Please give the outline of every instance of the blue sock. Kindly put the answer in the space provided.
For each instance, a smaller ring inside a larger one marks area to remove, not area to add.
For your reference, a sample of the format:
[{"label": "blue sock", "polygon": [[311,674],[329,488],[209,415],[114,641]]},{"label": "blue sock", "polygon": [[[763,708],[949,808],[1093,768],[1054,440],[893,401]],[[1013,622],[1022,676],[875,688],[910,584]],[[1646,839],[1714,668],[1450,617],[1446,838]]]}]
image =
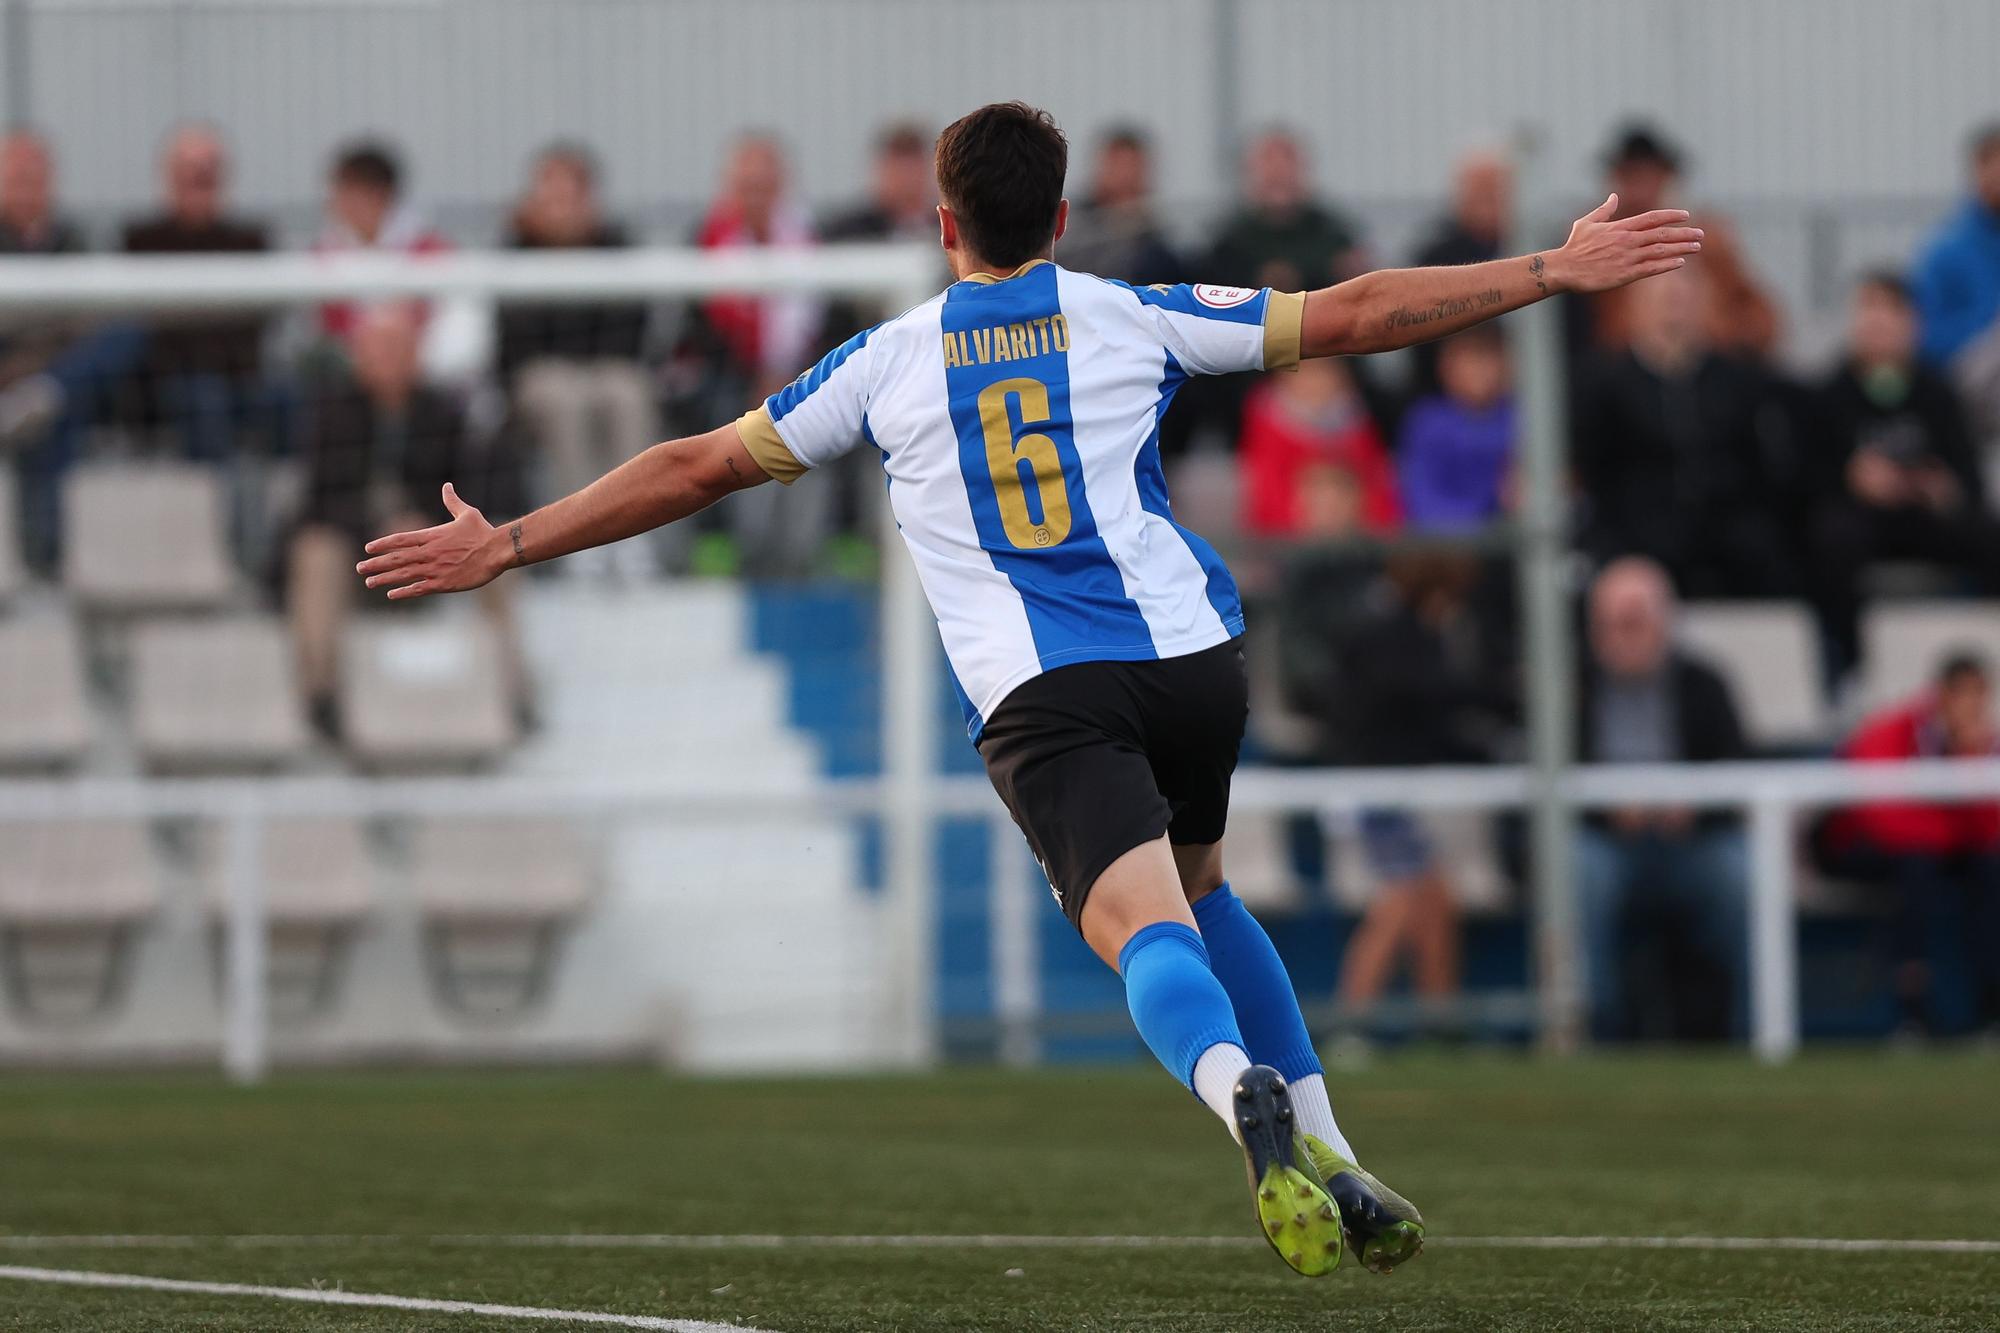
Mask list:
[{"label": "blue sock", "polygon": [[1290,978],[1270,938],[1226,883],[1193,903],[1193,910],[1206,948],[1211,971],[1227,993],[1252,1060],[1274,1067],[1290,1082],[1324,1072],[1311,1041]]},{"label": "blue sock", "polygon": [[1156,922],[1137,931],[1121,950],[1117,967],[1126,984],[1128,1005],[1140,1035],[1159,1060],[1184,1085],[1193,1090],[1195,1065],[1205,1051],[1218,1044],[1244,1046],[1229,996],[1210,969],[1208,955],[1198,931],[1177,922]]}]

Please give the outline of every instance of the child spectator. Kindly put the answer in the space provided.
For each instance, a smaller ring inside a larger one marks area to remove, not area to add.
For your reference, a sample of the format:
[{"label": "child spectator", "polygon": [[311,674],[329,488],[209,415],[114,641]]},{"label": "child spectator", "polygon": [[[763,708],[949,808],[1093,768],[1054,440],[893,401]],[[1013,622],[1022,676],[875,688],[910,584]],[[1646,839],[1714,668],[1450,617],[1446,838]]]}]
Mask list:
[{"label": "child spectator", "polygon": [[[1268,537],[1307,536],[1309,500],[1322,531],[1344,505],[1350,505],[1362,532],[1378,535],[1392,533],[1402,521],[1394,474],[1379,432],[1343,362],[1330,359],[1303,363],[1296,371],[1269,375],[1246,399],[1239,444],[1244,481],[1244,525],[1251,534]],[[1351,503],[1337,496],[1339,486],[1321,474],[1329,470],[1344,475],[1354,494]]]},{"label": "child spectator", "polygon": [[1444,341],[1439,351],[1438,372],[1442,392],[1419,400],[1405,416],[1397,454],[1400,489],[1406,518],[1412,527],[1433,530],[1475,529],[1499,516],[1507,508],[1514,444],[1514,411],[1504,339],[1492,326],[1481,326]]}]

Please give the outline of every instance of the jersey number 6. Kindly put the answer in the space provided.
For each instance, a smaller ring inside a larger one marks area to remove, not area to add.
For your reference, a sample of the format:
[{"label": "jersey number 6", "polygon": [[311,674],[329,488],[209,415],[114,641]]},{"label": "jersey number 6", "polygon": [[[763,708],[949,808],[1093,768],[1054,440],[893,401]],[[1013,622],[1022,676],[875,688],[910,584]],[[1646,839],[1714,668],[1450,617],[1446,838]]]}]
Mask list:
[{"label": "jersey number 6", "polygon": [[[1043,433],[1014,434],[1008,399],[1017,398],[1023,427],[1049,423],[1050,417],[1047,385],[1032,378],[1018,377],[995,382],[980,392],[978,404],[988,462],[1003,528],[1010,543],[1020,549],[1045,548],[1062,542],[1071,531],[1072,517],[1061,458],[1053,440]],[[1040,521],[1031,517],[1025,490],[1031,474]]]}]

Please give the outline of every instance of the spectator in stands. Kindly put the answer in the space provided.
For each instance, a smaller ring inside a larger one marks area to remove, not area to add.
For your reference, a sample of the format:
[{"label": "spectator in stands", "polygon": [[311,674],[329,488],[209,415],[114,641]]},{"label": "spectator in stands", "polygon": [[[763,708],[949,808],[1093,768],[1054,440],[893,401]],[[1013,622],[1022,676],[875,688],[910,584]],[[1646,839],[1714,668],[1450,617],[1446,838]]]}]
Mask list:
[{"label": "spectator in stands", "polygon": [[1921,313],[1923,352],[1929,361],[1955,376],[1972,412],[1974,430],[1989,450],[2000,450],[2000,121],[1977,131],[1971,141],[1972,197],[1933,235],[1913,275],[1916,301]]},{"label": "spectator in stands", "polygon": [[1393,532],[1402,521],[1395,477],[1379,432],[1343,361],[1328,359],[1303,363],[1297,371],[1265,375],[1245,401],[1239,443],[1245,530],[1261,537],[1308,536],[1308,516],[1314,516],[1313,535],[1323,538],[1336,535],[1341,511],[1350,512],[1359,531],[1377,535]]},{"label": "spectator in stands", "polygon": [[[696,355],[706,400],[700,419],[721,419],[778,390],[811,362],[824,315],[819,300],[795,294],[763,296],[728,294],[709,297],[699,305]],[[800,248],[815,242],[810,217],[790,196],[786,157],[775,136],[754,131],[739,138],[727,158],[721,192],[696,231],[695,243],[703,249]],[[727,563],[703,561],[703,567],[725,570],[738,563],[753,575],[788,574],[806,571],[831,531],[836,496],[832,488],[767,488],[743,496],[750,504],[733,506],[722,518],[736,538]]]},{"label": "spectator in stands", "polygon": [[[399,158],[385,143],[361,140],[345,147],[336,154],[329,174],[326,222],[314,247],[318,253],[339,254],[366,251],[416,255],[444,253],[451,243],[403,201],[404,172]],[[321,307],[319,319],[322,334],[344,349],[360,320],[364,308],[352,301],[335,301]],[[437,306],[421,307],[426,339],[438,336],[432,321],[454,313]],[[443,373],[456,367],[459,359],[448,352],[436,353],[441,362],[433,365],[433,355],[426,351],[426,369]]]},{"label": "spectator in stands", "polygon": [[1244,207],[1225,222],[1216,240],[1209,264],[1208,280],[1292,291],[1316,288],[1354,276],[1369,266],[1358,227],[1347,217],[1312,197],[1304,149],[1289,131],[1271,128],[1254,139],[1244,157]]},{"label": "spectator in stands", "polygon": [[[2000,1031],[2000,803],[1887,801],[1837,812],[1822,824],[1815,841],[1821,868],[1833,877],[1874,883],[1891,891],[1894,901],[1892,941],[1900,1026],[1908,1034],[1934,1032],[1930,943],[1933,923],[1957,900],[1965,923],[1958,932],[1974,979],[1977,1024]],[[1978,653],[1956,650],[1942,660],[1933,687],[1915,698],[1868,718],[1841,750],[1842,758],[1859,763],[1935,758],[1993,758],[2000,753],[1992,711],[1992,671]]]},{"label": "spectator in stands", "polygon": [[1756,420],[1767,395],[1763,375],[1713,351],[1704,334],[1704,272],[1697,266],[1646,284],[1626,309],[1629,337],[1625,347],[1595,357],[1579,370],[1572,424],[1574,469],[1581,496],[1581,545],[1601,562],[1626,554],[1644,554],[1667,566],[1679,587],[1698,597],[1784,595],[1797,591],[1789,526],[1771,521],[1778,490],[1766,468]]},{"label": "spectator in stands", "polygon": [[[1483,569],[1475,556],[1431,549],[1393,554],[1367,609],[1342,637],[1334,686],[1321,694],[1329,706],[1323,721],[1325,759],[1334,763],[1392,766],[1489,762],[1498,757],[1516,710],[1512,663],[1503,629],[1479,606]],[[1425,820],[1406,810],[1375,809],[1362,813],[1360,843],[1376,884],[1368,909],[1349,943],[1339,972],[1342,1003],[1359,1011],[1378,999],[1400,961],[1407,958],[1419,996],[1435,1003],[1458,992],[1459,915],[1446,868],[1439,862]]]},{"label": "spectator in stands", "polygon": [[[351,330],[353,376],[311,412],[305,451],[306,477],[302,513],[290,547],[287,600],[298,656],[301,684],[316,723],[330,734],[337,732],[336,691],[340,636],[357,585],[352,571],[361,547],[374,533],[429,525],[440,511],[440,493],[447,480],[460,487],[468,502],[499,512],[518,512],[523,506],[518,468],[502,454],[474,447],[462,410],[449,395],[422,382],[419,361],[421,314],[410,302],[357,308]],[[482,595],[482,608],[498,629],[511,698],[525,711],[526,683],[508,597]]]},{"label": "spectator in stands", "polygon": [[1186,268],[1169,242],[1153,208],[1153,165],[1150,141],[1137,126],[1117,126],[1100,140],[1089,190],[1080,207],[1074,209],[1061,243],[1061,259],[1065,267],[1138,285],[1172,284],[1187,280]]},{"label": "spectator in stands", "polygon": [[[194,458],[223,461],[234,454],[238,430],[255,423],[267,401],[260,377],[263,319],[254,315],[186,315],[156,326],[150,335],[144,372],[160,414],[181,432],[185,453]],[[229,215],[225,206],[229,159],[219,134],[210,126],[190,123],[169,134],[162,155],[163,208],[159,214],[130,223],[124,230],[123,249],[130,253],[240,253],[266,251],[269,243],[263,225]]]},{"label": "spectator in stands", "polygon": [[[1695,968],[1675,969],[1679,976],[1709,970],[1716,981],[1690,997],[1711,1011],[1683,1024],[1679,1035],[1723,1036],[1741,1021],[1747,922],[1747,854],[1743,831],[1726,817],[1677,806],[1630,806],[1586,819],[1578,828],[1575,861],[1591,1025],[1600,1037],[1625,1034],[1621,934],[1629,916],[1668,917],[1693,947]],[[1742,759],[1748,752],[1731,689],[1715,670],[1677,649],[1672,641],[1676,596],[1665,569],[1651,560],[1630,556],[1607,565],[1590,588],[1588,612],[1588,647],[1579,688],[1579,756],[1586,763],[1698,763]]]},{"label": "spectator in stands", "polygon": [[1970,197],[1933,234],[1915,268],[1913,285],[1922,320],[1922,345],[1925,356],[1936,365],[1947,366],[1976,343],[2000,333],[2000,121],[1981,128],[1972,138],[1969,155],[1972,179]]},{"label": "spectator in stands", "polygon": [[1416,402],[1404,415],[1397,453],[1400,491],[1406,520],[1413,529],[1443,531],[1476,529],[1499,518],[1509,506],[1515,430],[1506,345],[1502,333],[1490,323],[1458,334],[1441,343],[1437,365],[1441,391]]},{"label": "spectator in stands", "polygon": [[[1732,226],[1709,209],[1699,211],[1704,235],[1700,267],[1705,278],[1699,319],[1707,344],[1719,355],[1761,362],[1769,359],[1780,339],[1781,321],[1775,302],[1754,277]],[[1623,130],[1604,156],[1609,189],[1618,195],[1618,218],[1630,217],[1664,207],[1683,206],[1681,192],[1682,152],[1655,129],[1636,122]],[[1614,351],[1625,346],[1633,335],[1634,306],[1619,292],[1590,297],[1585,311],[1596,346]]]},{"label": "spectator in stands", "polygon": [[[1512,167],[1505,153],[1497,148],[1479,148],[1462,155],[1454,167],[1450,212],[1439,220],[1412,260],[1418,266],[1462,265],[1500,258],[1512,211]],[[1424,343],[1413,349],[1416,391],[1422,395],[1439,391],[1437,375],[1439,343]]]},{"label": "spectator in stands", "polygon": [[[144,332],[131,323],[92,324],[72,318],[26,316],[0,324],[0,453],[13,452],[17,463],[25,558],[35,569],[52,570],[59,548],[61,480],[82,449],[83,435],[119,386],[128,384],[144,350]],[[45,138],[30,129],[0,134],[0,255],[72,255],[85,249],[82,232],[55,207],[55,157]]]},{"label": "spectator in stands", "polygon": [[[581,304],[506,303],[499,314],[498,367],[520,417],[546,461],[543,482],[550,497],[571,494],[661,439],[652,379],[640,359],[647,328],[647,306],[636,301]],[[560,142],[543,150],[534,161],[528,186],[514,211],[502,243],[513,250],[622,249],[629,243],[624,229],[604,216],[597,189],[596,159],[581,145]],[[594,554],[624,560],[626,573],[642,578],[648,571],[649,544],[635,539]],[[602,559],[581,561],[574,572],[587,578],[601,575],[611,562]]]},{"label": "spectator in stands", "polygon": [[1918,360],[1916,316],[1907,287],[1894,273],[1877,272],[1859,282],[1851,300],[1847,347],[1841,364],[1820,389],[1809,583],[1827,646],[1829,676],[1836,681],[1859,662],[1862,576],[1870,562],[1886,559],[1924,561],[1956,570],[1989,586],[2000,573],[2000,527],[1984,508],[1978,463],[1955,390],[1942,374]]},{"label": "spectator in stands", "polygon": [[932,155],[934,137],[914,123],[900,122],[883,130],[875,142],[869,199],[857,207],[827,219],[820,232],[821,240],[830,241],[935,240],[937,195]]}]

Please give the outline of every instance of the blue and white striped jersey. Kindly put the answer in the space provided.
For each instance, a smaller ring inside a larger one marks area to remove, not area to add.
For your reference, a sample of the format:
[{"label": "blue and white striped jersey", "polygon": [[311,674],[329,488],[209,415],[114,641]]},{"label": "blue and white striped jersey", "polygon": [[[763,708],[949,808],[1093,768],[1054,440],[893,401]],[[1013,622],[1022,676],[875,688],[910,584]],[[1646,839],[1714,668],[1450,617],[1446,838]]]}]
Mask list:
[{"label": "blue and white striped jersey", "polygon": [[891,505],[936,617],[973,738],[1010,691],[1044,671],[1080,661],[1169,658],[1215,646],[1243,631],[1243,609],[1233,578],[1210,545],[1172,520],[1159,453],[1159,419],[1187,376],[1292,366],[1298,359],[1304,297],[1262,289],[1186,285],[1139,289],[1035,261],[1004,279],[980,274],[849,340],[737,423],[747,446],[764,470],[784,483],[866,441],[882,454]]}]

